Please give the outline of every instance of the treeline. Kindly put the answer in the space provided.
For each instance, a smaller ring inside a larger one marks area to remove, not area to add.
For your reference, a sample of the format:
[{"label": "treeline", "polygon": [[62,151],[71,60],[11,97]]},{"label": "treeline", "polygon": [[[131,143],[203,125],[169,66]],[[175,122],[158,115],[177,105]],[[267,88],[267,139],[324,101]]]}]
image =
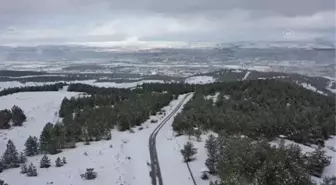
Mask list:
[{"label": "treeline", "polygon": [[330,164],[330,157],[325,156],[325,151],[319,148],[312,152],[303,154],[299,146],[297,145],[289,145],[285,146],[283,141],[277,146],[272,146],[265,140],[254,140],[247,137],[233,136],[228,136],[225,134],[220,134],[218,138],[217,138],[212,135],[209,136],[206,142],[207,155],[208,157],[205,164],[209,170],[208,173],[219,175],[220,181],[216,183],[209,183],[212,184],[229,185],[236,184],[259,185],[312,185],[315,183],[311,181],[311,176],[321,177],[324,168]]},{"label": "treeline", "polygon": [[6,109],[2,110],[0,110],[0,129],[9,129],[11,126],[10,121],[12,121],[14,127],[15,126],[22,126],[23,122],[26,121],[26,116],[21,108],[15,105],[11,108],[11,110]]},{"label": "treeline", "polygon": [[[100,101],[95,101],[97,96],[67,100],[64,99],[60,110],[60,115],[64,117],[63,122],[67,141],[88,141],[99,140],[103,137],[107,137],[111,129],[115,127],[122,131],[128,130],[135,126],[138,126],[149,118],[151,114],[155,114],[163,107],[169,104],[173,97],[170,93],[163,94],[157,93],[148,93],[144,94],[138,94],[138,95],[122,101],[111,101],[112,105],[106,102]],[[87,105],[85,102],[91,102]],[[96,104],[91,104],[93,102]]]},{"label": "treeline", "polygon": [[[173,125],[174,130],[181,134],[194,134],[192,128],[197,127],[203,130],[223,131],[230,135],[241,134],[253,138],[259,138],[263,137],[271,139],[280,135],[285,135],[287,138],[303,144],[324,144],[324,140],[329,138],[330,134],[335,135],[335,99],[332,97],[323,96],[293,84],[275,80],[257,80],[255,81],[248,81],[221,83],[205,85],[197,89],[193,99],[186,104],[182,112],[176,116]],[[204,97],[214,92],[220,92],[217,101],[208,100]]]},{"label": "treeline", "polygon": [[66,85],[66,83],[57,83],[49,85],[33,86],[20,87],[8,88],[4,89],[1,91],[0,92],[0,96],[5,96],[7,95],[16,93],[21,92],[29,92],[46,91],[57,91],[63,88],[64,85]]},{"label": "treeline", "polygon": [[195,91],[196,87],[201,86],[199,85],[193,85],[181,83],[169,83],[171,84],[163,83],[145,83],[141,85],[141,89],[144,91],[149,92],[169,92],[176,95],[181,94],[187,93]]},{"label": "treeline", "polygon": [[132,90],[123,88],[114,88],[108,87],[110,88],[104,87],[98,87],[85,84],[77,83],[73,84],[70,84],[68,90],[68,91],[75,92],[83,92],[89,94],[109,95],[124,97],[128,95],[133,93]]},{"label": "treeline", "polygon": [[99,140],[109,136],[110,130],[115,127],[122,131],[128,130],[135,126],[138,126],[149,118],[150,114],[155,115],[175,97],[171,92],[149,92],[139,89],[134,90],[113,88],[102,88],[81,84],[72,84],[68,87],[70,91],[83,92],[90,94],[90,96],[80,97],[68,99],[67,98],[63,99],[59,113],[59,114],[63,119],[62,124],[64,125],[65,139],[68,142],[88,141]]}]

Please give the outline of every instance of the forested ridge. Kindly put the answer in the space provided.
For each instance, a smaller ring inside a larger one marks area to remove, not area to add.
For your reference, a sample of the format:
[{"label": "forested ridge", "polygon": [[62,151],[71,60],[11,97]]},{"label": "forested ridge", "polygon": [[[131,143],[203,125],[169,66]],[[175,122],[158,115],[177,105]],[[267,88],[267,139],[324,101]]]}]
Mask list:
[{"label": "forested ridge", "polygon": [[[247,81],[220,83],[211,84],[197,87],[194,96],[185,106],[182,112],[176,116],[173,125],[174,130],[180,133],[191,133],[190,129],[194,127],[198,127],[203,130],[223,131],[229,134],[240,134],[255,138],[259,138],[263,137],[271,139],[280,135],[284,135],[297,142],[307,144],[312,143],[314,144],[321,143],[331,135],[335,135],[335,99],[330,96],[325,96],[315,93],[297,85],[276,80],[254,80],[252,81]],[[217,101],[208,100],[204,97],[216,92],[220,92]]]},{"label": "forested ridge", "polygon": [[[216,182],[210,182],[210,185],[236,185],[240,184],[253,185],[316,185],[311,176],[321,177],[325,167],[330,165],[330,159],[322,148],[326,139],[335,134],[335,98],[331,96],[326,96],[313,92],[295,84],[278,80],[255,80],[251,81],[228,82],[193,86],[194,97],[184,106],[183,111],[176,116],[172,128],[179,134],[195,135],[197,139],[202,132],[211,130],[218,133],[218,138],[210,135],[206,142],[207,156],[205,163],[208,169],[207,173],[218,176],[220,180]],[[302,151],[298,145],[286,145],[282,143],[276,146],[268,144],[281,135],[283,138],[314,147],[315,151],[308,153]],[[326,177],[321,184],[326,185],[336,184],[336,177]],[[184,154],[188,148],[187,143],[181,153]]]}]

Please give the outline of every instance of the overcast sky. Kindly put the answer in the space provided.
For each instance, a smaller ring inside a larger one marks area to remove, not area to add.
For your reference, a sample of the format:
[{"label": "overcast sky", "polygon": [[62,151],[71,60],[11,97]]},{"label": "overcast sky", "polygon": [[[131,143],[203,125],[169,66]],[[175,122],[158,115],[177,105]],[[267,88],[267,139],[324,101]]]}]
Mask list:
[{"label": "overcast sky", "polygon": [[21,43],[53,43],[126,41],[135,42],[139,40],[148,41],[209,42],[257,41],[282,40],[309,40],[320,39],[335,40],[335,0],[0,0],[0,44]]}]

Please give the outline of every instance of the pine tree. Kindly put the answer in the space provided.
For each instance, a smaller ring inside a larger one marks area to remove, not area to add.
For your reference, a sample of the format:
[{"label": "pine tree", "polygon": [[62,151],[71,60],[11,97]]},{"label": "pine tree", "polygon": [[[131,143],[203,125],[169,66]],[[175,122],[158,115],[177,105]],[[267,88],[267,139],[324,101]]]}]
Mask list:
[{"label": "pine tree", "polygon": [[56,161],[55,162],[56,167],[60,167],[63,166],[63,162],[61,161],[60,157],[57,157]]},{"label": "pine tree", "polygon": [[336,185],[336,176],[331,176],[333,177],[325,177],[324,176],[323,181],[320,185]]},{"label": "pine tree", "polygon": [[26,140],[25,145],[25,151],[24,149],[26,156],[33,156],[38,154],[38,147],[37,138],[34,136],[35,137],[29,136],[30,137]]},{"label": "pine tree", "polygon": [[67,164],[66,158],[64,156],[62,159],[62,163],[65,164]]},{"label": "pine tree", "polygon": [[56,139],[53,133],[53,129],[54,127],[52,123],[47,123],[43,129],[40,138],[40,151],[43,153],[55,154],[59,152],[58,148],[57,147],[57,137]]},{"label": "pine tree", "polygon": [[34,165],[31,163],[28,168],[27,172],[27,176],[30,177],[37,176],[37,171]]},{"label": "pine tree", "polygon": [[20,152],[19,159],[20,163],[25,163],[27,161],[27,157],[25,156],[23,152]]},{"label": "pine tree", "polygon": [[1,110],[0,113],[0,129],[8,129],[12,126],[9,123],[12,117],[12,114],[10,110],[6,109],[5,110]]},{"label": "pine tree", "polygon": [[97,173],[93,171],[95,170],[92,168],[87,168],[85,174],[80,175],[83,177],[87,180],[91,180],[96,178],[97,177]]},{"label": "pine tree", "polygon": [[40,168],[49,168],[50,166],[50,160],[47,155],[44,155],[41,160],[40,163]]},{"label": "pine tree", "polygon": [[3,172],[4,168],[4,166],[1,158],[0,161],[0,173]]},{"label": "pine tree", "polygon": [[307,166],[310,171],[312,175],[319,177],[320,177],[323,171],[324,167],[328,166],[330,164],[331,158],[325,155],[325,151],[321,149],[323,148],[321,147],[317,147],[315,151],[311,153],[308,159],[308,163]]},{"label": "pine tree", "polygon": [[197,149],[194,146],[192,142],[188,141],[184,146],[184,149],[181,150],[181,154],[183,155],[185,163],[186,162],[192,161],[191,160],[192,156],[196,154],[197,153]]},{"label": "pine tree", "polygon": [[4,181],[0,179],[0,185],[8,185],[8,184],[4,182]]},{"label": "pine tree", "polygon": [[206,141],[205,146],[205,147],[207,150],[207,154],[208,158],[206,160],[205,164],[209,170],[210,175],[211,174],[215,174],[217,173],[217,169],[218,157],[218,150],[216,138],[211,134]]},{"label": "pine tree", "polygon": [[24,174],[28,172],[27,164],[26,166],[26,164],[22,164],[21,167],[21,172],[19,173]]},{"label": "pine tree", "polygon": [[25,120],[26,122],[26,117],[22,109],[15,105],[12,108],[12,117],[13,125],[16,126],[22,126],[22,124]]},{"label": "pine tree", "polygon": [[20,166],[19,164],[20,162],[18,153],[14,144],[10,139],[7,144],[7,146],[6,150],[3,155],[2,159],[4,167],[7,168],[15,168]]},{"label": "pine tree", "polygon": [[55,140],[57,148],[57,149],[64,148],[65,144],[65,128],[63,124],[59,122],[55,124],[52,132],[52,136]]}]

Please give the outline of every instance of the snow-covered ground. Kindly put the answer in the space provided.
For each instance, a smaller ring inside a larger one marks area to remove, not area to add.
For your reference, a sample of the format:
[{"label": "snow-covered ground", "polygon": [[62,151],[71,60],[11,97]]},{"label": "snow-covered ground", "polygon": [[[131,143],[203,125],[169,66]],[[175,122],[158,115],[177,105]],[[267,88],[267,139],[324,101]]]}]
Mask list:
[{"label": "snow-covered ground", "polygon": [[[160,80],[142,80],[134,82],[119,83],[113,82],[96,82],[96,80],[84,80],[80,81],[70,81],[65,83],[81,83],[95,86],[100,87],[105,87],[124,88],[132,88],[138,86],[136,85],[141,85],[145,83],[164,83],[164,81]],[[7,81],[5,82],[0,82],[0,90],[7,88],[17,87],[34,86],[48,85],[57,83],[61,82],[65,82],[66,81],[48,82],[30,82],[22,83],[18,81]]]},{"label": "snow-covered ground", "polygon": [[217,102],[218,97],[220,94],[220,92],[217,92],[213,95],[207,95],[205,98],[205,99],[210,100],[211,99],[214,103]]},{"label": "snow-covered ground", "polygon": [[[37,167],[38,173],[38,177],[30,177],[20,174],[20,169],[9,169],[0,174],[0,179],[5,180],[8,184],[13,185],[19,184],[22,185],[44,185],[52,183],[56,185],[81,185],[90,184],[109,185],[113,184],[118,185],[142,185],[151,184],[151,180],[149,174],[150,168],[148,165],[150,161],[148,143],[148,139],[150,134],[160,122],[163,119],[175,108],[185,95],[180,95],[177,100],[173,100],[168,106],[163,108],[167,114],[163,115],[157,115],[153,116],[142,125],[143,129],[134,128],[135,133],[123,132],[112,130],[112,140],[106,141],[92,142],[90,146],[85,146],[81,143],[77,143],[77,148],[73,149],[67,149],[58,155],[49,156],[53,164],[49,169],[42,169],[38,168],[41,155],[28,158],[29,162],[33,162]],[[98,175],[97,179],[90,181],[81,179],[80,174],[84,173],[86,168],[94,168]],[[54,161],[58,156],[67,158],[68,164],[60,168],[54,167]],[[46,112],[41,111],[32,114],[34,110],[28,101],[27,106],[31,109],[24,109],[29,116],[33,115],[32,120],[37,118]],[[24,127],[22,127],[21,132],[25,132],[27,135],[35,133],[40,133],[40,131],[34,131],[30,124],[26,123]],[[18,138],[13,141],[21,150],[26,138]],[[53,115],[54,111],[51,109],[48,119],[55,121]],[[156,119],[159,123],[150,123],[150,119]],[[20,133],[15,130],[11,130],[13,136]],[[1,144],[2,148],[5,145]],[[19,93],[14,96],[18,96]]]},{"label": "snow-covered ground", "polygon": [[336,93],[336,89],[332,89],[331,86],[332,88],[333,83],[335,83],[335,80],[330,80],[327,87],[325,88],[328,90],[333,93]]},{"label": "snow-covered ground", "polygon": [[29,135],[35,136],[39,136],[45,124],[49,122],[55,123],[59,119],[58,112],[62,101],[64,97],[71,97],[76,96],[80,93],[73,92],[59,91],[57,92],[22,92],[0,97],[0,110],[5,109],[9,109],[13,107],[13,105],[18,105],[24,112],[27,117],[27,121],[23,123],[23,127],[13,127],[8,130],[0,130],[0,156],[5,149],[8,139],[11,139],[16,145],[19,151],[23,150],[24,144]]},{"label": "snow-covered ground", "polygon": [[310,84],[303,82],[305,83],[298,83],[297,81],[298,84],[307,89],[318,93],[323,95],[327,95],[325,93],[321,91],[316,89],[315,87]]},{"label": "snow-covered ground", "polygon": [[185,80],[185,83],[192,84],[206,84],[215,82],[215,79],[211,76],[192,76],[194,77],[190,77]]}]

